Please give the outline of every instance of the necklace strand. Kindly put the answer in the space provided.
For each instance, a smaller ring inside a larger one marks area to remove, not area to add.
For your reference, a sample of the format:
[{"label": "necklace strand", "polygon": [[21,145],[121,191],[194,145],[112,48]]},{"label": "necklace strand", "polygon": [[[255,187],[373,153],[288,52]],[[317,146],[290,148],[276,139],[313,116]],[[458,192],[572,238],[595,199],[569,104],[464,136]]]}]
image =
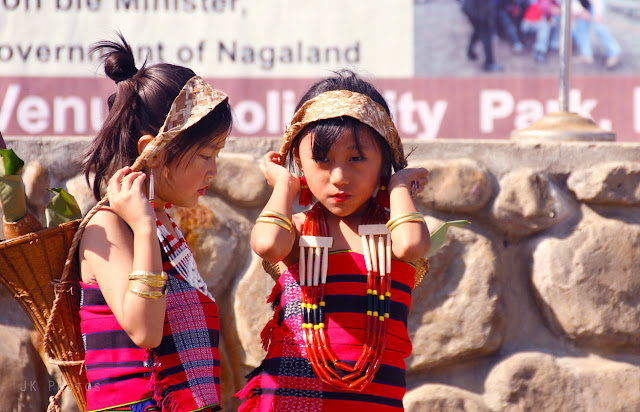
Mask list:
[{"label": "necklace strand", "polygon": [[[310,251],[306,263],[303,249],[301,247],[300,280],[302,292],[303,337],[308,357],[312,367],[320,380],[336,389],[349,391],[360,392],[371,382],[379,369],[386,344],[386,334],[391,303],[391,273],[384,274],[384,269],[367,264],[367,308],[366,337],[360,357],[353,366],[340,360],[330,346],[329,338],[326,333],[325,317],[326,311],[325,293],[326,277],[326,267],[322,266],[321,279],[310,282],[310,271],[314,269],[314,277],[318,277],[317,268],[320,255],[316,253],[315,269],[311,263],[312,255]],[[328,237],[328,229],[324,210],[318,202],[306,215],[302,230],[302,236]],[[381,207],[372,202],[363,220],[364,225],[388,221],[387,212]],[[306,273],[308,279],[303,279]],[[365,249],[362,254],[369,252]]]},{"label": "necklace strand", "polygon": [[[173,266],[188,284],[214,300],[207,287],[206,283],[198,271],[194,256],[185,239],[181,231],[173,221],[169,213],[165,211],[178,238],[172,236],[166,227],[157,218],[156,221],[158,237],[163,240],[162,245]],[[173,241],[168,240],[173,237]]]}]

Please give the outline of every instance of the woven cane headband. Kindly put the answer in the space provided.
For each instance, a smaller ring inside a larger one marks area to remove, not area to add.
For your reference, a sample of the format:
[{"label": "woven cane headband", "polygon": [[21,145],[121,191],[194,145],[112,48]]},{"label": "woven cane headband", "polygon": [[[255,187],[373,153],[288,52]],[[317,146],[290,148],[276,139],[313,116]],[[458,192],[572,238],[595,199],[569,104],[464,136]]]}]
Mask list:
[{"label": "woven cane headband", "polygon": [[173,138],[180,133],[196,123],[216,108],[215,107],[229,98],[228,96],[212,87],[199,76],[194,76],[185,84],[179,94],[174,100],[163,125],[156,137],[147,145],[132,167],[132,170],[138,170],[142,168],[147,160],[159,152]]},{"label": "woven cane headband", "polygon": [[349,116],[373,128],[387,141],[390,146],[394,170],[397,171],[407,166],[400,138],[393,122],[388,114],[381,105],[375,102],[366,95],[346,90],[336,90],[323,93],[305,102],[295,114],[288,129],[285,131],[280,152],[282,165],[284,163],[294,139],[305,126],[316,121],[344,116]]}]

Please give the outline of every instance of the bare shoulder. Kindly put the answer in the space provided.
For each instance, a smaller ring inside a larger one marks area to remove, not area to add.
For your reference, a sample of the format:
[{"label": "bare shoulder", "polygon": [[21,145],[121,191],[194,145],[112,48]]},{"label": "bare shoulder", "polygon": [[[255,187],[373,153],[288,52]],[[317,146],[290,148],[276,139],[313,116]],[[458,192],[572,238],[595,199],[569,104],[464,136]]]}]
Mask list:
[{"label": "bare shoulder", "polygon": [[289,254],[283,261],[279,263],[281,271],[286,269],[286,267],[298,261],[299,255],[298,239],[299,239],[305,219],[305,214],[303,211],[292,216],[294,225],[296,229],[294,243]]},{"label": "bare shoulder", "polygon": [[106,206],[101,209],[89,220],[82,238],[82,242],[93,242],[110,239],[112,241],[126,241],[126,239],[132,239],[133,235],[130,229],[124,221],[112,209]]}]

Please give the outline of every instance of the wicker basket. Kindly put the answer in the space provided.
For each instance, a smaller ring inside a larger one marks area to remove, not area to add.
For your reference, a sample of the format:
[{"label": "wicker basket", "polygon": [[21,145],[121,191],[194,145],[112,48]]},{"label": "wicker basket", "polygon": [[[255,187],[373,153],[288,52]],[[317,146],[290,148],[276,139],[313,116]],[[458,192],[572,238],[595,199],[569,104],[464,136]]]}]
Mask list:
[{"label": "wicker basket", "polygon": [[80,328],[79,306],[80,302],[79,270],[77,257],[71,260],[69,273],[65,282],[61,282],[65,262],[80,221],[77,220],[8,240],[0,243],[0,281],[13,295],[30,317],[35,327],[44,340],[54,301],[56,297],[56,288],[59,292],[58,315],[53,319],[48,348],[44,353],[52,362],[58,364],[81,410],[86,411],[86,398],[87,378],[81,363],[84,358],[84,350]]}]

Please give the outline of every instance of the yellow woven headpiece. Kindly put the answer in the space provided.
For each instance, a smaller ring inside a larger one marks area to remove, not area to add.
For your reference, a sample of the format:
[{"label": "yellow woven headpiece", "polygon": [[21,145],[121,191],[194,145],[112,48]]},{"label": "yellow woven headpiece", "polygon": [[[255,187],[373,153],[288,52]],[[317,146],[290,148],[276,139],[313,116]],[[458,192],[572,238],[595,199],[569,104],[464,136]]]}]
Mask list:
[{"label": "yellow woven headpiece", "polygon": [[185,84],[179,94],[174,100],[164,123],[156,137],[147,145],[132,167],[132,170],[139,170],[145,165],[147,160],[158,153],[172,139],[180,133],[196,123],[212,111],[221,103],[227,100],[228,96],[212,87],[199,76],[194,76]]},{"label": "yellow woven headpiece", "polygon": [[367,96],[359,93],[345,90],[335,90],[326,92],[306,101],[294,115],[289,128],[285,131],[280,152],[282,165],[283,164],[295,138],[302,129],[309,124],[319,120],[349,116],[371,127],[381,135],[388,143],[391,151],[393,168],[397,171],[407,166],[400,138],[393,122],[382,106]]}]

